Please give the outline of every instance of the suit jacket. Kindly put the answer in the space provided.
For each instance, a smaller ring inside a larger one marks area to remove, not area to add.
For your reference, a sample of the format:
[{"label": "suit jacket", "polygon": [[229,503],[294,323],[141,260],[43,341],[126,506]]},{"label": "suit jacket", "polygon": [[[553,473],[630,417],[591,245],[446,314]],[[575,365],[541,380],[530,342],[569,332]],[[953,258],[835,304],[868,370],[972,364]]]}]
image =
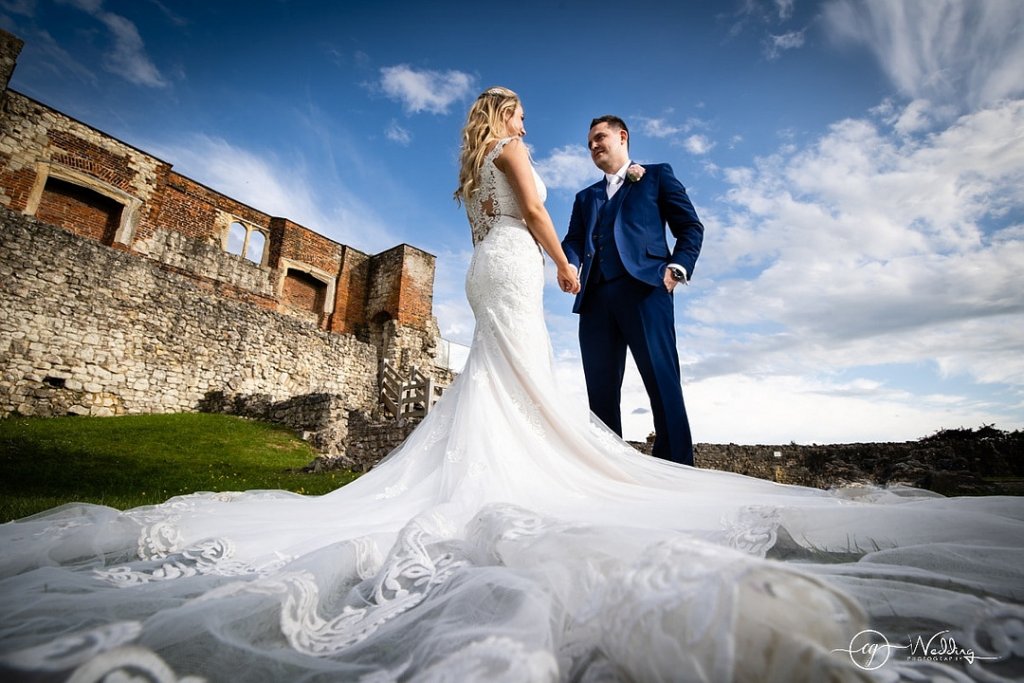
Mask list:
[{"label": "suit jacket", "polygon": [[[613,226],[615,242],[624,267],[633,278],[654,286],[663,286],[664,270],[670,262],[680,265],[692,276],[702,243],[704,229],[682,184],[677,180],[668,164],[644,165],[645,173],[637,182],[626,181],[617,193],[626,193],[619,203]],[[606,196],[606,182],[604,178],[576,194],[568,231],[562,245],[569,261],[580,270],[581,289],[575,300],[573,311],[578,313],[581,307],[594,258],[593,234],[597,221],[601,198]],[[670,252],[665,233],[666,225],[676,241]]]}]

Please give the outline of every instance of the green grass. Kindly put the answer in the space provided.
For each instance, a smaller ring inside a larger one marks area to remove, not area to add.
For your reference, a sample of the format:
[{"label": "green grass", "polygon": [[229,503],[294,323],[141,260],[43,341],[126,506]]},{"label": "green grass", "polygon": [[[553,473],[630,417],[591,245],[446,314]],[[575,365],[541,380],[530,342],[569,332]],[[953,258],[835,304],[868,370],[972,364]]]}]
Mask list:
[{"label": "green grass", "polygon": [[315,496],[335,489],[359,476],[344,470],[317,475],[286,471],[306,465],[317,455],[313,449],[288,430],[274,425],[224,415],[202,414],[173,414],[114,417],[7,418],[0,421],[0,522],[22,517],[68,502],[89,502],[122,509],[161,502],[172,496],[199,491],[229,491],[259,489],[281,489]]}]

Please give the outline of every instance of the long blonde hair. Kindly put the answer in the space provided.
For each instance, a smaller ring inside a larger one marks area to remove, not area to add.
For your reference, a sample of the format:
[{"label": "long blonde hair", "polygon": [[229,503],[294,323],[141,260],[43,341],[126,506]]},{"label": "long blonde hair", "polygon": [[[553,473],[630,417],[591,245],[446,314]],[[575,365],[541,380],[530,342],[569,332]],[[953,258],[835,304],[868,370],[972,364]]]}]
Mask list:
[{"label": "long blonde hair", "polygon": [[518,95],[510,89],[498,86],[490,88],[480,94],[468,112],[466,123],[463,129],[460,156],[459,184],[453,195],[455,200],[460,203],[467,201],[479,185],[479,173],[490,143],[507,136],[507,122],[513,114],[520,103]]}]

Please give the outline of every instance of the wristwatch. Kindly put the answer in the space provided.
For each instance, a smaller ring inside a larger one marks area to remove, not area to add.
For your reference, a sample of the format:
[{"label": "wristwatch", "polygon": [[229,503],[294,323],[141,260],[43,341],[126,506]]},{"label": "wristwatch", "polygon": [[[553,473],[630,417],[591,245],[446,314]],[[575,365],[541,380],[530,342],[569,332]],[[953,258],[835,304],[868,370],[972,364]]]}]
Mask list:
[{"label": "wristwatch", "polygon": [[686,277],[685,272],[681,267],[672,267],[671,265],[667,267],[670,273],[672,278],[677,282],[685,281]]}]

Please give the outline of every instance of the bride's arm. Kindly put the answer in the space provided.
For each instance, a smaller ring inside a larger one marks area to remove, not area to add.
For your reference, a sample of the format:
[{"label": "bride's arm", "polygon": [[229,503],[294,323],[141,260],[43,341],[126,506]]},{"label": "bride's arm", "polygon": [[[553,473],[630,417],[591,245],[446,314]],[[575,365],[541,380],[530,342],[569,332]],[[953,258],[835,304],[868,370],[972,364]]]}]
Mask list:
[{"label": "bride's arm", "polygon": [[574,268],[570,265],[556,233],[550,216],[537,191],[532,168],[526,148],[520,139],[516,138],[507,143],[494,163],[508,178],[528,228],[536,240],[552,259],[557,267],[559,284],[564,291],[575,293],[579,291],[579,282]]}]

